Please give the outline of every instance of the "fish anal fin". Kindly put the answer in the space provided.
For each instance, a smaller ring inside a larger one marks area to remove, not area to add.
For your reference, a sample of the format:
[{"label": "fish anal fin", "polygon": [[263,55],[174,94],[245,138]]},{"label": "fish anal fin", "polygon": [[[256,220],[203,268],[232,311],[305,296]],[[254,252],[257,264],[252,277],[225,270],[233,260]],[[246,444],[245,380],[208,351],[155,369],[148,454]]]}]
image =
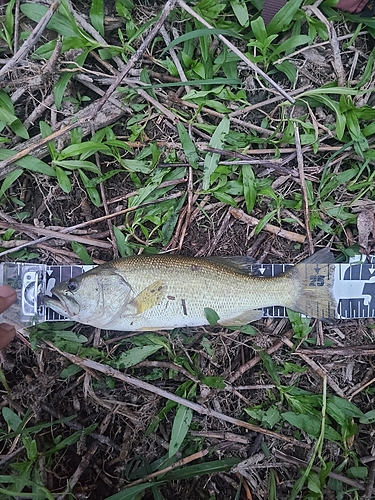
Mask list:
[{"label": "fish anal fin", "polygon": [[223,320],[218,320],[218,324],[222,326],[232,326],[236,327],[238,326],[242,326],[260,319],[262,316],[262,310],[248,310],[235,317],[229,319]]},{"label": "fish anal fin", "polygon": [[153,283],[144,289],[129,303],[127,308],[132,309],[134,308],[134,314],[140,314],[153,307],[159,304],[163,299],[165,295],[166,288],[162,281],[158,280]]}]

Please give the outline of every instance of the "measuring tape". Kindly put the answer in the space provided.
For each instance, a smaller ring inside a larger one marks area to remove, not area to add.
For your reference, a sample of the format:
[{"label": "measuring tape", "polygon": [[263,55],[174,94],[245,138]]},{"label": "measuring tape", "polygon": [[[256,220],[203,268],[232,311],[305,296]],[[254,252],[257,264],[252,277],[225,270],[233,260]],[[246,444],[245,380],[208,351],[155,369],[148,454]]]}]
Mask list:
[{"label": "measuring tape", "polygon": [[[51,295],[51,289],[61,282],[77,276],[96,266],[76,265],[51,266],[38,264],[5,262],[0,264],[0,284],[6,284],[16,289],[18,301],[5,312],[0,319],[2,321],[8,321],[28,326],[38,323],[56,321],[66,321],[66,319],[45,306],[40,299],[45,295]],[[361,255],[353,258],[346,264],[334,264],[334,282],[333,293],[337,306],[338,319],[375,318],[375,255],[366,258]],[[293,266],[289,264],[254,264],[250,266],[252,275],[262,277],[275,277]],[[271,307],[263,309],[263,317],[283,318],[287,316],[286,309],[282,307]]]}]

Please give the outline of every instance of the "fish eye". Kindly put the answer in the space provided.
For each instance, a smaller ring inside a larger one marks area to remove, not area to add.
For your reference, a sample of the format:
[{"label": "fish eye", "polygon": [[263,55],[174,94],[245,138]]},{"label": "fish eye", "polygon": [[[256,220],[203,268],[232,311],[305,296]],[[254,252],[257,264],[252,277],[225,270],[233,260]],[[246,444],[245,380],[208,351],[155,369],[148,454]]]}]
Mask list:
[{"label": "fish eye", "polygon": [[67,284],[67,287],[70,292],[73,292],[77,290],[79,286],[76,280],[72,279],[70,279]]}]

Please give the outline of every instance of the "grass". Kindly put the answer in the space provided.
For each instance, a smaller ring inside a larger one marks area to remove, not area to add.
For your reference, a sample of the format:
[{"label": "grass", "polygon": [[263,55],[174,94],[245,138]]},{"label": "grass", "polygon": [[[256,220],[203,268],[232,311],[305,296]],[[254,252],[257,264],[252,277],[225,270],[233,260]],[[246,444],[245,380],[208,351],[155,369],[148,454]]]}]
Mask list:
[{"label": "grass", "polygon": [[[204,0],[172,5],[165,22],[159,17],[166,3],[94,0],[85,6],[61,0],[56,12],[37,2],[18,5],[12,0],[0,9],[1,58],[11,62],[0,74],[0,204],[0,251],[4,260],[56,263],[99,263],[118,256],[169,251],[192,255],[252,255],[261,261],[294,262],[315,247],[331,246],[339,259],[359,252],[359,242],[367,242],[363,252],[374,252],[374,242],[357,221],[358,214],[374,206],[374,20],[338,12],[328,0],[318,10],[307,2],[289,2],[266,28],[259,14],[261,3],[256,0]],[[351,321],[325,326],[292,313],[288,320],[264,320],[238,330],[211,328],[120,337],[71,324],[46,324],[30,330],[30,347],[18,339],[3,354],[0,498],[27,498],[166,499],[181,497],[212,499],[373,498],[374,476],[372,438],[374,423],[372,369],[365,345],[373,342],[373,321]],[[230,208],[238,208],[258,221],[255,228],[232,217]],[[57,238],[37,242],[38,226],[53,228]],[[90,239],[87,244],[65,241],[61,229]],[[267,223],[283,229],[287,237],[267,233]],[[303,354],[320,343],[326,348],[318,354]],[[349,358],[345,350],[355,344],[358,354]],[[215,324],[215,312],[207,306],[207,317]],[[16,221],[25,223],[24,232],[14,229]],[[15,58],[20,46],[25,50],[19,63]],[[51,14],[47,27],[35,26]],[[95,245],[95,240],[111,243],[105,248]],[[342,349],[341,354],[328,354],[332,347]],[[129,66],[122,82],[115,78]]]}]

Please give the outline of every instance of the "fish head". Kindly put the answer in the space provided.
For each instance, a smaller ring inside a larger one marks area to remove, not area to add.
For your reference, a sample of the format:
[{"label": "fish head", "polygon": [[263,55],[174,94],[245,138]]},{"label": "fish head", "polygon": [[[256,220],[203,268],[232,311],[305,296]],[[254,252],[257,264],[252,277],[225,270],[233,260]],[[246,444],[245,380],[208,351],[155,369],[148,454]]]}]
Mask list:
[{"label": "fish head", "polygon": [[126,306],[132,299],[134,295],[131,287],[124,277],[113,269],[98,267],[86,273],[63,282],[52,288],[51,292],[52,296],[45,296],[43,300],[44,304],[59,314],[75,321],[86,324],[103,328],[113,320]]}]

